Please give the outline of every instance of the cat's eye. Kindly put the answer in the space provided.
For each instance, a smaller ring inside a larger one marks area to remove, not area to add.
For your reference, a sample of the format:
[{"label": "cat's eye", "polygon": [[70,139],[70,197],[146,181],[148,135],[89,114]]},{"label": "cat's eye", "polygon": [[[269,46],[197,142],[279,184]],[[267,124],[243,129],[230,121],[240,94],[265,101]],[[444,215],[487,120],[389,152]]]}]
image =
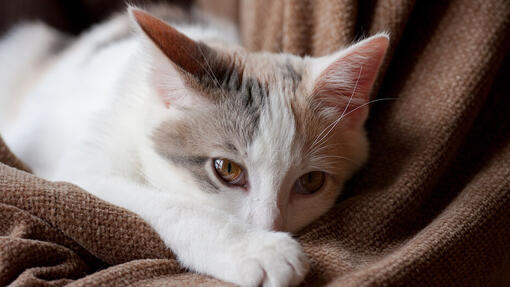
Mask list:
[{"label": "cat's eye", "polygon": [[317,192],[323,185],[325,181],[325,176],[324,172],[318,171],[313,171],[308,173],[301,176],[297,181],[295,185],[294,189],[296,193],[305,194],[311,194]]},{"label": "cat's eye", "polygon": [[241,186],[246,186],[246,179],[245,174],[241,166],[230,160],[223,158],[214,159],[213,164],[217,174],[224,182],[230,185]]}]

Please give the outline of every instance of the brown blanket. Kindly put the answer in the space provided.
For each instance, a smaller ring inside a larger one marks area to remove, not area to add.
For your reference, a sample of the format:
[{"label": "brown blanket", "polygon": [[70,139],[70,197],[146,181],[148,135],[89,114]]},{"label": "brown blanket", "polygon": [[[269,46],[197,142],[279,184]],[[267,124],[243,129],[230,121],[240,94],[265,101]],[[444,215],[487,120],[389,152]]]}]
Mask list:
[{"label": "brown blanket", "polygon": [[[240,2],[240,16],[245,42],[249,48],[317,55],[332,51],[362,35],[384,30],[391,31],[391,49],[373,97],[396,99],[373,103],[368,128],[372,146],[370,162],[348,185],[340,201],[328,214],[304,230],[298,237],[312,261],[312,269],[304,285],[366,286],[510,286],[510,2],[506,0],[394,1],[313,0],[293,1],[256,0]],[[27,169],[0,143],[0,179],[0,286],[11,284],[19,286],[160,285],[224,285],[219,280],[183,271],[150,227],[134,214],[106,203],[67,183],[51,183],[14,168]]]}]

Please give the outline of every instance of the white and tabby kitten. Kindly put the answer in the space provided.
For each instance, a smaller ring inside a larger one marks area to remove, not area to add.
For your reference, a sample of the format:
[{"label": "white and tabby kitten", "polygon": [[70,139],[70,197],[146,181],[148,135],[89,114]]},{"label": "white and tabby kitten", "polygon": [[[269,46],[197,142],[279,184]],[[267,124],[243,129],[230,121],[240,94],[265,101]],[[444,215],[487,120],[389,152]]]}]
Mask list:
[{"label": "white and tabby kitten", "polygon": [[[75,40],[69,39],[41,24],[24,25],[14,30],[0,42],[0,127],[5,140],[19,157],[32,166],[36,174],[51,180],[63,180],[75,183],[98,197],[136,212],[153,227],[185,267],[243,286],[285,286],[300,284],[308,269],[307,259],[300,246],[287,232],[295,232],[323,214],[332,206],[344,183],[366,161],[368,145],[363,126],[368,112],[367,99],[388,45],[387,34],[378,34],[331,55],[318,58],[248,51],[238,45],[234,27],[193,12],[188,15],[165,6],[151,8],[154,15],[135,8],[100,25]],[[158,18],[173,21],[171,26]]]}]

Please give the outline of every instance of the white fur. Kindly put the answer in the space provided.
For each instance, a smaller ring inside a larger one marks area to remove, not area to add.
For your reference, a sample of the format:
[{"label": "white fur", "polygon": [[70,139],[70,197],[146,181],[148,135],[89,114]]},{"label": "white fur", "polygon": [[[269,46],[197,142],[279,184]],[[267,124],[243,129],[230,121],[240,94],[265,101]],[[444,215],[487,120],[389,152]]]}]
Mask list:
[{"label": "white fur", "polygon": [[[299,283],[307,272],[307,261],[299,245],[289,235],[255,228],[218,207],[208,194],[203,194],[184,171],[170,165],[153,151],[149,138],[151,128],[170,116],[155,94],[155,88],[146,79],[152,69],[142,55],[144,42],[138,37],[115,44],[101,50],[100,54],[90,56],[96,44],[126,28],[126,19],[124,15],[101,25],[82,37],[67,50],[26,94],[24,104],[1,130],[5,140],[15,153],[33,168],[36,174],[48,179],[70,181],[103,199],[136,212],[151,224],[169,247],[174,251],[183,265],[191,269],[245,286],[281,286]],[[21,47],[38,47],[51,44],[52,37],[60,36],[40,23],[14,32],[11,36],[3,40],[0,56],[18,60],[26,55],[37,58],[37,49],[15,51]],[[13,61],[11,65],[18,70],[3,70],[0,81],[11,86],[3,85],[0,96],[5,111],[13,93],[11,87],[15,82],[11,75],[16,75],[30,68],[34,61],[27,58],[26,64]],[[220,33],[210,28],[193,27],[179,27],[180,31],[195,39],[218,37]],[[36,35],[42,31],[48,35],[37,39],[39,46],[31,41],[29,35]]]},{"label": "white fur", "polygon": [[[284,226],[286,230],[298,230],[325,212],[333,203],[335,199],[291,200],[291,188],[297,177],[310,171],[300,157],[299,143],[295,142],[295,120],[283,91],[277,89],[271,92],[270,109],[264,111],[260,119],[263,128],[243,159],[230,158],[235,161],[249,163],[252,192],[246,193],[231,188],[217,194],[204,193],[187,172],[172,165],[155,151],[151,138],[152,131],[164,121],[176,117],[186,117],[182,112],[166,108],[158,94],[161,89],[183,89],[182,84],[169,61],[145,36],[140,28],[136,28],[137,36],[112,44],[95,53],[97,45],[130,28],[128,15],[121,15],[97,27],[81,37],[62,54],[51,62],[51,66],[37,76],[37,82],[24,89],[35,77],[31,68],[39,55],[35,47],[45,47],[62,36],[40,24],[17,30],[0,43],[0,59],[14,70],[0,72],[0,97],[3,113],[11,108],[10,95],[23,98],[22,107],[9,117],[0,117],[1,131],[5,140],[15,153],[33,168],[36,174],[51,180],[60,180],[72,182],[103,199],[137,213],[150,224],[173,251],[184,266],[242,286],[284,286],[300,284],[308,269],[308,261],[300,246],[288,233],[271,231]],[[191,25],[176,28],[195,40],[221,39],[232,44],[237,41],[232,29],[204,28]],[[197,103],[186,102],[186,93],[173,93],[182,105],[190,106]],[[311,74],[316,75],[332,60],[325,57]],[[19,73],[30,76],[20,78]],[[211,167],[210,176],[215,178]]]},{"label": "white fur", "polygon": [[10,31],[0,43],[0,63],[2,63],[2,69],[0,69],[0,129],[8,124],[12,121],[23,102],[23,97],[29,89],[33,87],[39,76],[49,64],[50,60],[45,57],[47,52],[55,42],[63,38],[59,33],[41,24],[34,23],[21,25]]}]

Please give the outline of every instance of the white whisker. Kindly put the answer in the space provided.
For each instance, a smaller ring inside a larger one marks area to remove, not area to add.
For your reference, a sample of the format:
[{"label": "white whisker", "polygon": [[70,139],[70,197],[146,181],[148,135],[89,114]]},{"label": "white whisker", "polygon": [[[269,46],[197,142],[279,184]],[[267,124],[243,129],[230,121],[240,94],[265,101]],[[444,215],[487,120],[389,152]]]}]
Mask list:
[{"label": "white whisker", "polygon": [[345,116],[347,116],[351,113],[359,109],[372,103],[378,102],[381,101],[391,100],[395,100],[398,98],[379,98],[381,99],[376,99],[368,102],[357,107],[351,111],[346,114]]},{"label": "white whisker", "polygon": [[[224,93],[226,93],[223,88],[219,82],[219,81],[215,75],[214,76],[214,72],[208,62],[207,59],[202,51],[202,50],[199,46],[198,49],[200,52],[207,66],[209,71],[208,74],[216,84],[220,90]],[[206,71],[207,73],[207,68]]]},{"label": "white whisker", "polygon": [[[356,92],[362,70],[362,66],[360,66],[360,69],[357,80],[354,87],[353,92],[352,92],[348,102],[342,113],[340,117],[331,124],[319,134],[320,139],[318,140],[319,142],[324,140],[331,132],[336,126],[344,116],[344,115],[348,108]],[[328,129],[327,133],[323,136],[322,137],[321,136],[324,132],[327,128]],[[317,140],[316,139],[312,145],[312,149],[317,141]]]},{"label": "white whisker", "polygon": [[346,157],[333,155],[326,155],[322,156],[319,156],[313,159],[318,160],[322,160],[330,158],[333,159],[341,159],[349,161],[353,163],[355,162],[351,159]]}]

